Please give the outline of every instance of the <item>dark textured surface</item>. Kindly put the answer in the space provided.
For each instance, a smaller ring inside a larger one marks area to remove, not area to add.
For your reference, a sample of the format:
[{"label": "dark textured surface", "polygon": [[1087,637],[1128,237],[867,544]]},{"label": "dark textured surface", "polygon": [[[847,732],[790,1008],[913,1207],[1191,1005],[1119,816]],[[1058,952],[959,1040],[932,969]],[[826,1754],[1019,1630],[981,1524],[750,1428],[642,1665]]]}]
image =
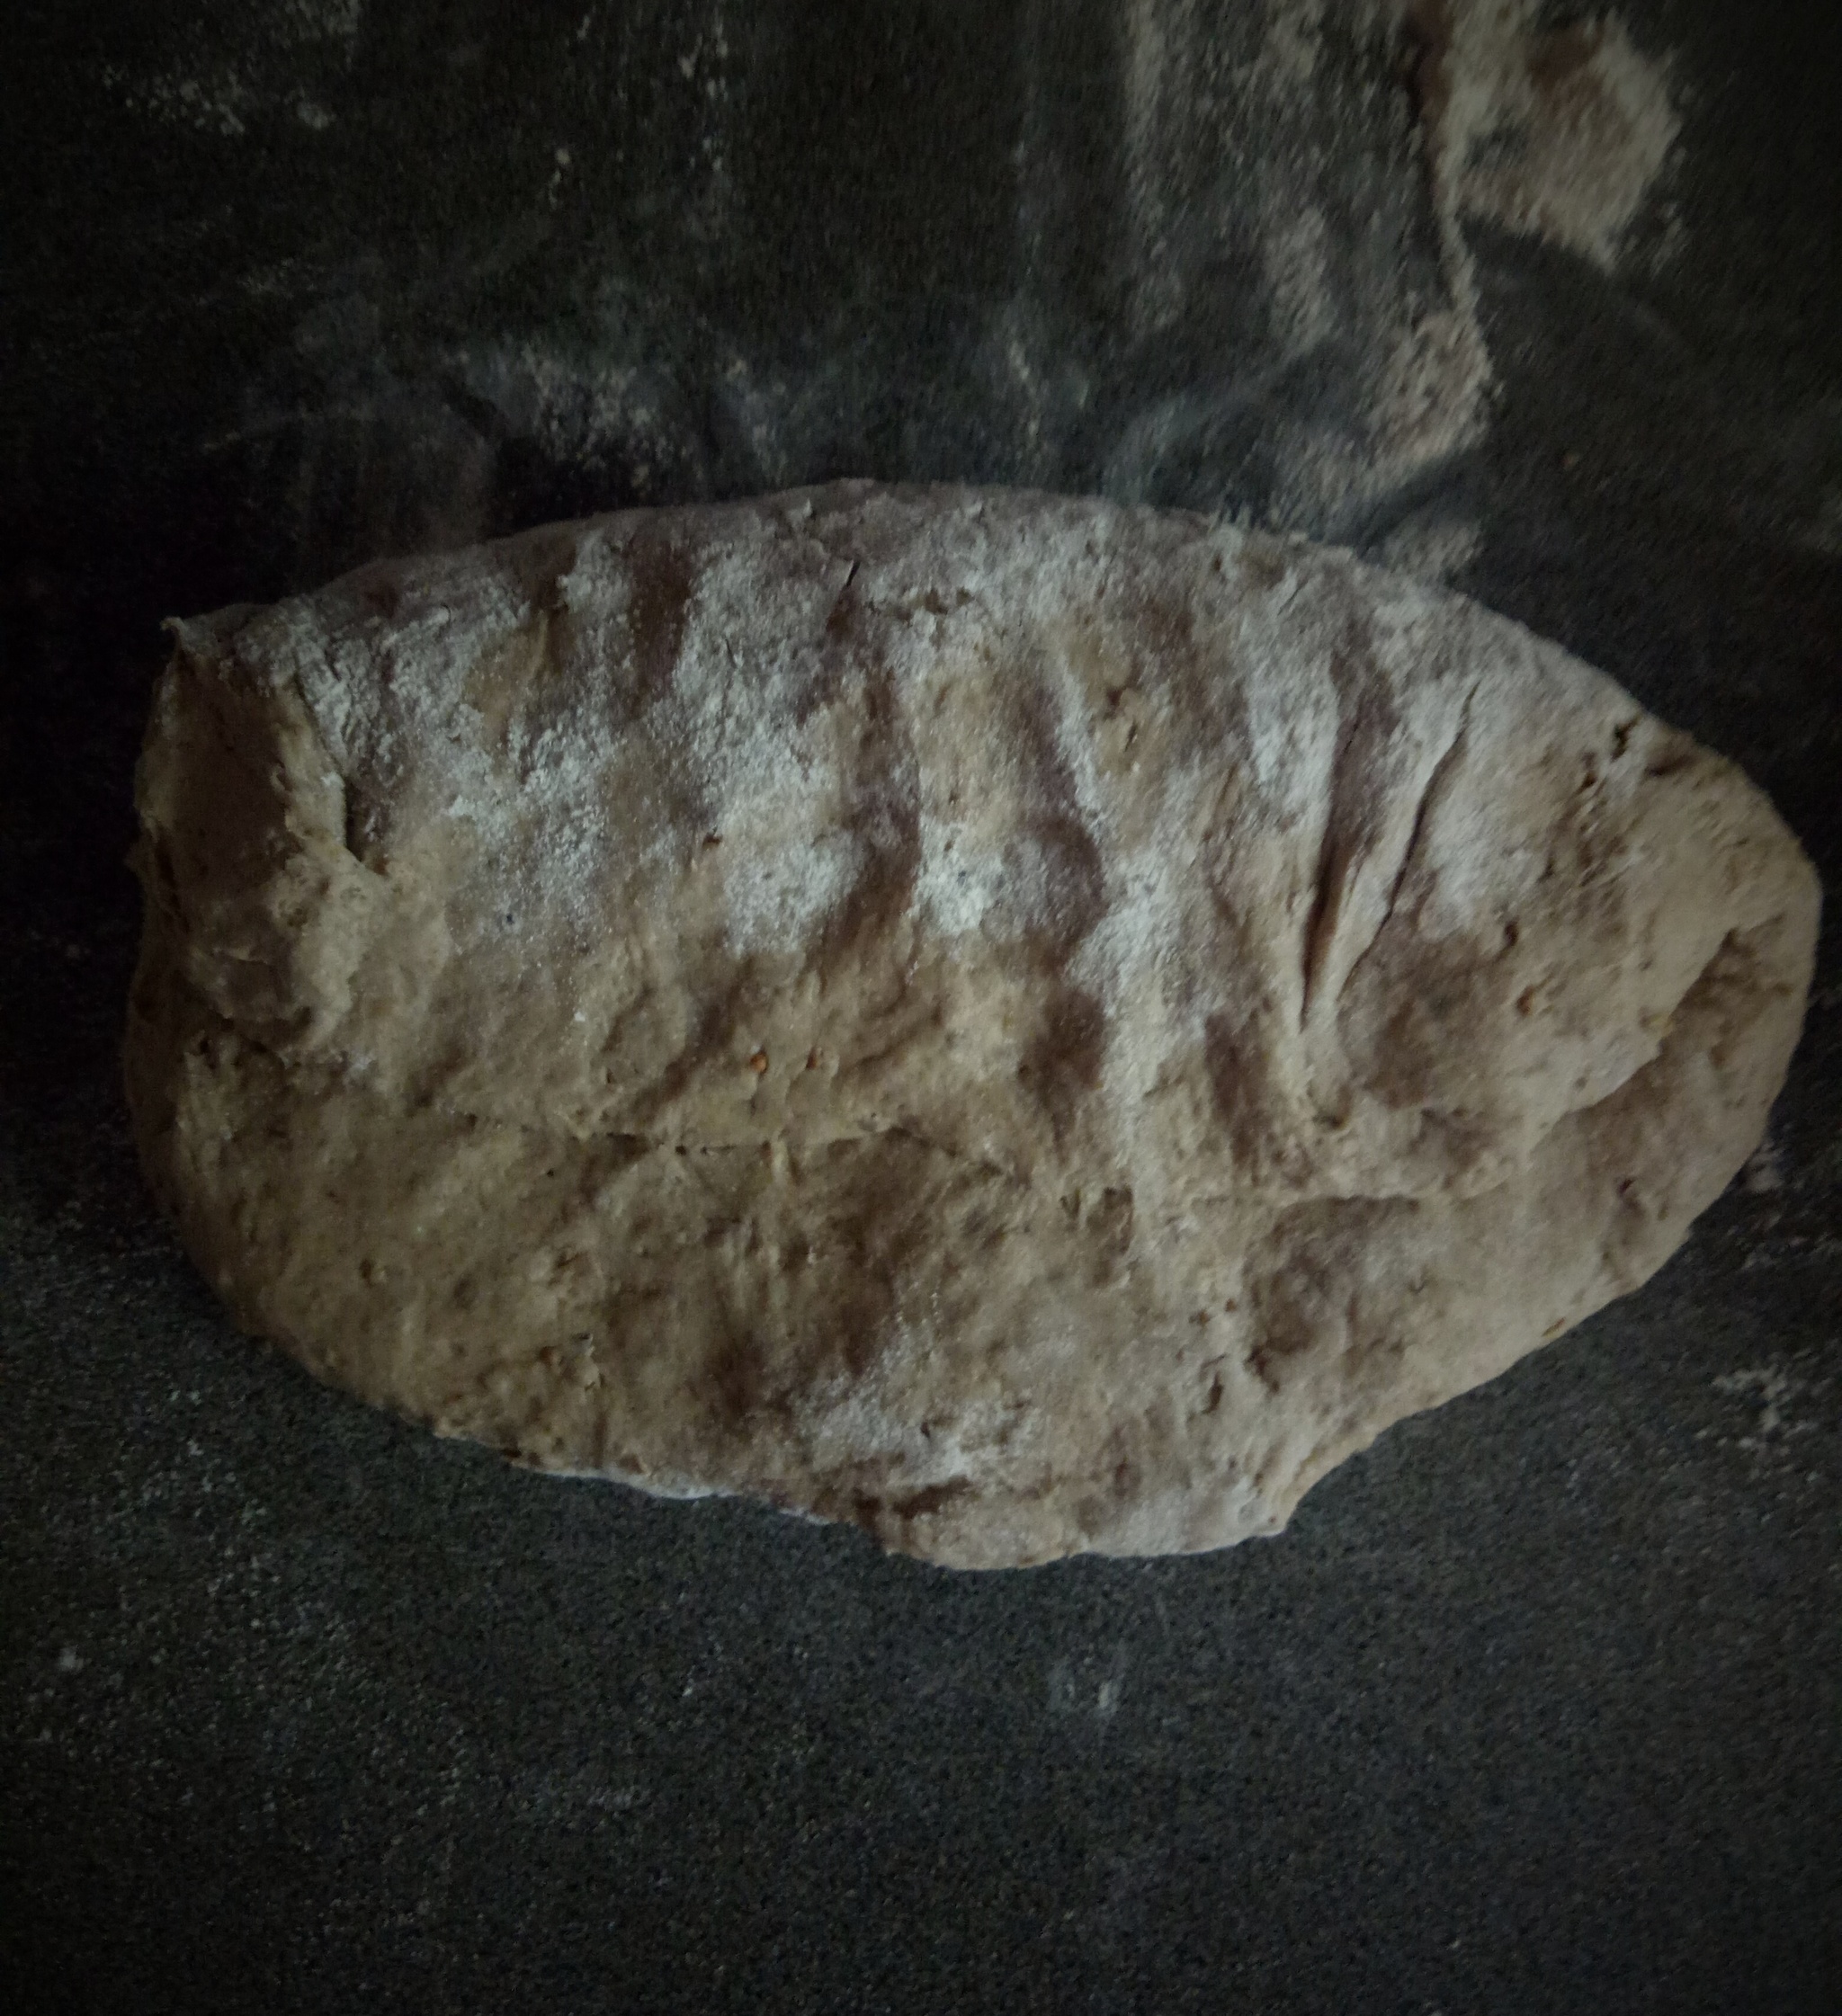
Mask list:
[{"label": "dark textured surface", "polygon": [[[1128,161],[1123,10],[1079,5],[379,7],[275,0],[256,7],[15,9],[0,299],[0,560],[5,781],[0,800],[0,2003],[13,2010],[1835,2010],[1842,1994],[1842,952],[1828,925],[1808,1032],[1761,1162],[1651,1286],[1478,1395],[1399,1427],[1315,1491],[1285,1538],[1211,1558],[965,1579],[880,1557],[860,1538],[718,1503],[682,1508],[527,1476],[362,1412],[236,1336],[148,1210],[126,1144],[114,1056],[138,916],[125,872],[130,770],[166,613],[278,593],[370,555],[623,502],[734,493],[839,472],[1030,481],[1233,509],[1380,547],[1401,528],[1476,528],[1461,584],[1601,665],[1766,784],[1832,885],[1842,867],[1842,50],[1829,22],[1661,0],[1627,12],[1635,41],[1670,53],[1682,113],[1673,257],[1619,268],[1473,224],[1479,323],[1499,378],[1487,435],[1465,452],[1382,452],[1370,363],[1404,317],[1453,292],[1414,146],[1411,68],[1352,31],[1302,97],[1269,103],[1237,85],[1249,12],[1218,9],[1203,89]],[[1329,333],[1288,338],[1272,301],[1274,191],[1323,218]],[[1366,478],[1301,486],[1329,442]]]}]

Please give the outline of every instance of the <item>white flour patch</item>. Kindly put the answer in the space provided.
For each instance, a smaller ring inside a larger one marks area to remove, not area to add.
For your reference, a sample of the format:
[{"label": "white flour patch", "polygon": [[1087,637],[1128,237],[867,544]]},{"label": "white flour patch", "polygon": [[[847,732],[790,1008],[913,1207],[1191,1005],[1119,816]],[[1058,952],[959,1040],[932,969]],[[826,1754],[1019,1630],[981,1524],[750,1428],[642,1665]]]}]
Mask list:
[{"label": "white flour patch", "polygon": [[[1131,226],[1122,275],[1130,333],[1142,342],[1180,327],[1213,286],[1221,260],[1256,260],[1269,339],[1263,361],[1221,390],[1203,388],[1133,415],[1107,458],[1107,495],[1158,500],[1163,469],[1194,454],[1194,443],[1261,418],[1277,468],[1265,513],[1272,523],[1323,534],[1342,514],[1474,445],[1485,432],[1494,379],[1465,226],[1482,222],[1539,236],[1610,271],[1625,254],[1675,157],[1680,129],[1670,57],[1641,51],[1614,13],[1551,31],[1538,0],[1438,6],[1417,0],[1362,0],[1328,14],[1322,0],[1273,0],[1259,11],[1194,0],[1133,0],[1121,24],[1126,194]],[[1391,294],[1385,275],[1399,267],[1360,246],[1363,219],[1399,230],[1383,211],[1424,169],[1410,158],[1382,166],[1392,130],[1374,112],[1396,77],[1429,176],[1441,287]],[[1363,352],[1345,417],[1286,409],[1284,374],[1340,343]],[[1448,575],[1466,564],[1463,533],[1405,557],[1426,574]],[[1656,210],[1652,263],[1682,236]],[[1350,164],[1370,160],[1379,182],[1367,192]]]},{"label": "white flour patch", "polygon": [[1719,1438],[1748,1454],[1758,1471],[1784,1468],[1795,1461],[1802,1443],[1822,1428],[1835,1426],[1823,1400],[1833,1388],[1833,1380],[1810,1378],[1775,1361],[1719,1375],[1712,1381],[1714,1390],[1748,1410],[1744,1432]]},{"label": "white flour patch", "polygon": [[215,137],[242,138],[259,121],[287,115],[315,132],[332,125],[335,116],[297,75],[303,52],[316,52],[315,68],[324,68],[329,53],[341,67],[349,62],[363,22],[364,0],[258,0],[230,17],[235,25],[205,40],[181,14],[172,22],[174,40],[192,27],[191,42],[210,58],[203,63],[179,58],[138,78],[111,66],[103,71],[103,86],[140,116]]},{"label": "white flour patch", "polygon": [[739,866],[726,871],[724,888],[728,907],[729,944],[738,951],[772,950],[801,941],[849,895],[860,871],[863,852],[849,834],[836,833],[818,835],[801,849],[758,852],[747,847],[746,834],[732,852],[741,856]]},{"label": "white flour patch", "polygon": [[1051,1663],[1047,1674],[1047,1705],[1051,1717],[1060,1722],[1089,1720],[1101,1728],[1113,1721],[1119,1709],[1123,1693],[1128,1655],[1125,1643],[1115,1644],[1109,1654],[1060,1658]]},{"label": "white flour patch", "polygon": [[411,570],[394,620],[382,638],[340,626],[350,611],[338,608],[328,628],[323,602],[304,601],[282,605],[264,620],[264,647],[273,678],[295,681],[334,761],[360,800],[392,792],[407,777],[415,785],[404,809],[466,824],[477,834],[478,861],[503,896],[483,914],[487,925],[515,932],[535,912],[583,922],[608,864],[607,754],[594,718],[593,696],[579,696],[553,715],[532,718],[515,712],[502,724],[502,746],[493,748],[473,686],[494,654],[534,647],[532,608],[516,582],[489,568],[460,569],[437,559]]},{"label": "white flour patch", "polygon": [[257,94],[236,67],[225,67],[200,75],[166,74],[136,81],[112,68],[103,71],[104,86],[119,94],[131,110],[164,123],[223,138],[241,137],[261,106]]},{"label": "white flour patch", "polygon": [[255,9],[255,19],[271,40],[284,46],[331,41],[352,43],[357,37],[364,16],[364,0],[270,0],[270,4]]},{"label": "white flour patch", "polygon": [[[605,357],[574,357],[529,340],[516,344],[495,344],[476,352],[456,352],[449,360],[475,395],[489,403],[511,433],[532,440],[559,462],[588,460],[620,446],[639,448],[658,432],[658,398],[639,369]],[[566,164],[558,164],[559,181]]]},{"label": "white flour patch", "polygon": [[1639,52],[1620,19],[1610,14],[1548,31],[1539,27],[1540,0],[1501,0],[1495,5],[1457,8],[1445,61],[1437,141],[1452,198],[1461,216],[1535,235],[1609,270],[1617,263],[1629,231],[1669,160],[1681,128],[1670,89],[1672,64]]}]

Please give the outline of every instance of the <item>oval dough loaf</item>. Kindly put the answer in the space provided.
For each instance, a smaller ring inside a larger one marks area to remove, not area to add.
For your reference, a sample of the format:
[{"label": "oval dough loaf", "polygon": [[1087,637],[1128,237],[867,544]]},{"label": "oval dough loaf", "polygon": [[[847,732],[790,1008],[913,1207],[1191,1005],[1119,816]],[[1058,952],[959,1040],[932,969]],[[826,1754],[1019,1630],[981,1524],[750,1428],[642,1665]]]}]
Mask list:
[{"label": "oval dough loaf", "polygon": [[145,1165],[192,1253],[245,1324],[355,1393],[547,1469],[603,1473],[662,1494],[747,1493],[961,1566],[1213,1548],[1279,1528],[1310,1484],[1394,1420],[1474,1386],[1649,1276],[1757,1144],[1799,1030],[1819,909],[1814,873],[1760,792],[1593,670],[1471,602],[1328,552],[1176,514],[1027,494],[847,485],[733,505],[628,513],[437,558],[371,566],[303,599],[179,623],[138,777],[148,925],[127,1039],[128,1081]]}]

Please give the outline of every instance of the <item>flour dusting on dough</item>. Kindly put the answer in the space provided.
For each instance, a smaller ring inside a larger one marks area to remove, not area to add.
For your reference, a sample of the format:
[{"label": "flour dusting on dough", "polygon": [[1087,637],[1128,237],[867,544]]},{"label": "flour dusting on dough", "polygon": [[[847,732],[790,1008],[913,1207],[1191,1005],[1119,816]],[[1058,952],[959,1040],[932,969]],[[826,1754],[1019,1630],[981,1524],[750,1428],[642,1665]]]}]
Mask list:
[{"label": "flour dusting on dough", "polygon": [[127,1055],[142,1154],[206,1270],[246,1317],[327,1377],[550,1470],[594,1470],[668,1494],[739,1489],[962,1566],[1212,1547],[1274,1530],[1319,1476],[1401,1414],[1479,1383],[1647,1277],[1754,1148],[1795,1036],[1816,934],[1815,878],[1758,793],[1587,667],[1472,604],[1319,549],[1200,518],[1032,494],[859,486],[550,528],[472,553],[368,568],[298,602],[183,623],[139,772],[148,926]]}]

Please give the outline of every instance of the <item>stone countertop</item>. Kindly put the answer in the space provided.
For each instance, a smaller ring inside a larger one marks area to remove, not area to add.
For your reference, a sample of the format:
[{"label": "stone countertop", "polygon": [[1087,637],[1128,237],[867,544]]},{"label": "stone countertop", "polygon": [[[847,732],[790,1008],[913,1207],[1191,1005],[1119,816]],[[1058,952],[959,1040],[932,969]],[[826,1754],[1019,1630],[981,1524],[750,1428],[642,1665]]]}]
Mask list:
[{"label": "stone countertop", "polygon": [[740,1503],[669,1504],[526,1474],[362,1410],[237,1335],[150,1211],[126,1140],[115,1053],[137,930],[129,779],[166,616],[302,588],[362,559],[622,504],[740,494],[844,473],[1040,484],[1246,514],[1441,575],[1596,662],[1764,783],[1832,887],[1842,869],[1842,34],[1827,11],[1757,23],[1725,0],[1642,0],[1596,28],[1529,5],[1487,11],[1158,0],[847,7],[802,0],[446,7],[298,0],[148,11],[111,0],[85,11],[29,4],[9,66],[8,227],[0,248],[0,2002],[21,2011],[1573,2011],[1826,2012],[1842,1997],[1842,932],[1827,925],[1806,1036],[1765,1150],[1652,1284],[1477,1394],[1399,1426],[1314,1490],[1284,1537],[1212,1557],[957,1577]]}]

